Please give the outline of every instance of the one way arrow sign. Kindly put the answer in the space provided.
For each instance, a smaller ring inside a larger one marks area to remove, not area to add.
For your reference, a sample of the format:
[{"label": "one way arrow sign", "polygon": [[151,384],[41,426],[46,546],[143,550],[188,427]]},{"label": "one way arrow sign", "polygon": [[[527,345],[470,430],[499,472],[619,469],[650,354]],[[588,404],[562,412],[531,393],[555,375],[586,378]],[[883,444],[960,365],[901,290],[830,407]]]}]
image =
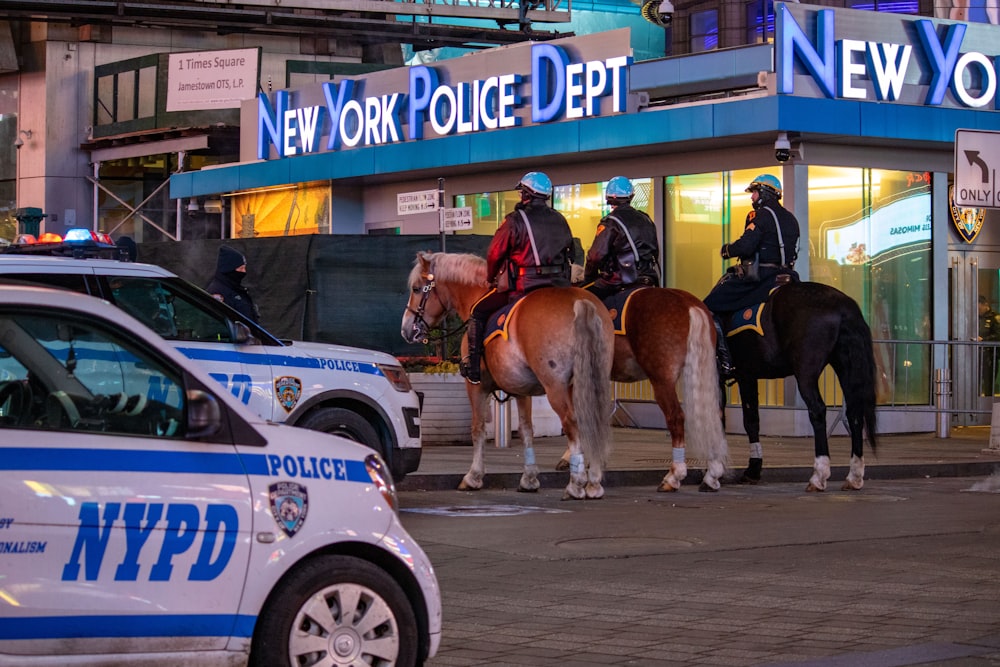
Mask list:
[{"label": "one way arrow sign", "polygon": [[960,207],[985,208],[1000,208],[1000,184],[997,177],[1000,170],[1000,132],[964,130],[956,130],[955,149],[955,174],[954,204]]}]

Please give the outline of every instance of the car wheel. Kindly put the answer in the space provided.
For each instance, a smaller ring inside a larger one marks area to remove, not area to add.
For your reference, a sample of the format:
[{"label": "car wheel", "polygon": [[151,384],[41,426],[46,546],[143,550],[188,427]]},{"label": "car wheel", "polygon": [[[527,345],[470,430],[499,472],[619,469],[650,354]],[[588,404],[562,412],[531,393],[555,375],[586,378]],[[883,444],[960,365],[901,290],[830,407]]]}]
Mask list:
[{"label": "car wheel", "polygon": [[382,449],[382,444],[374,427],[360,415],[347,409],[341,408],[321,408],[312,412],[295,425],[300,427],[340,436],[365,445],[375,450],[385,459],[385,453]]},{"label": "car wheel", "polygon": [[253,638],[250,663],[252,667],[335,667],[345,665],[370,665],[374,667],[413,667],[418,660],[418,633],[415,615],[402,589],[389,574],[369,562],[351,556],[329,555],[314,558],[298,568],[279,584],[268,600]]}]

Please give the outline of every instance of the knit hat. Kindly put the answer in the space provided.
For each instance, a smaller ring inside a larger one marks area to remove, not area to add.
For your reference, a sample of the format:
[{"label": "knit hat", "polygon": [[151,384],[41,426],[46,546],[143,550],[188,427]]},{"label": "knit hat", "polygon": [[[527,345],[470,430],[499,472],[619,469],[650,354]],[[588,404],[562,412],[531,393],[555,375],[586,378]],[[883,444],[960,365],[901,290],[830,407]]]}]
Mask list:
[{"label": "knit hat", "polygon": [[224,274],[232,272],[246,264],[246,260],[243,254],[229,246],[224,245],[219,247],[219,253],[217,265],[217,272]]}]

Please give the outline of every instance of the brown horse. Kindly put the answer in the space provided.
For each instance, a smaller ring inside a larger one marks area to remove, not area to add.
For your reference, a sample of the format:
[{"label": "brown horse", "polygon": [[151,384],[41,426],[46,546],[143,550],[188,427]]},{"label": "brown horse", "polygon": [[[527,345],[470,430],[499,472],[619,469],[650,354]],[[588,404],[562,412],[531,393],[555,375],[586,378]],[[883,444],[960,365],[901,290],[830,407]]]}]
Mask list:
[{"label": "brown horse", "polygon": [[[658,487],[659,492],[677,491],[687,474],[686,451],[690,450],[694,457],[705,459],[706,470],[699,488],[703,491],[716,491],[725,472],[728,455],[728,443],[723,430],[719,409],[720,395],[715,352],[715,334],[710,312],[694,295],[679,289],[647,287],[633,291],[621,313],[621,323],[616,331],[612,379],[617,382],[649,381],[656,401],[665,418],[673,447],[671,467]],[[677,384],[683,373],[684,405],[678,399]],[[558,467],[565,468],[565,456]]]},{"label": "brown horse", "polygon": [[[604,492],[601,482],[611,445],[609,412],[611,405],[610,376],[613,359],[613,325],[607,310],[593,294],[575,287],[537,289],[527,294],[508,317],[505,335],[493,336],[484,349],[485,364],[481,385],[466,384],[472,408],[473,462],[459,489],[479,489],[483,485],[485,433],[489,395],[498,389],[518,398],[519,416],[525,451],[525,467],[519,489],[533,492],[539,488],[538,471],[532,446],[530,396],[545,394],[559,418],[570,447],[570,478],[563,499],[601,498]],[[408,281],[411,293],[401,324],[401,334],[407,342],[425,342],[430,329],[452,311],[467,321],[473,306],[486,290],[486,260],[471,254],[419,253]],[[463,354],[467,353],[467,340],[462,343]]]}]

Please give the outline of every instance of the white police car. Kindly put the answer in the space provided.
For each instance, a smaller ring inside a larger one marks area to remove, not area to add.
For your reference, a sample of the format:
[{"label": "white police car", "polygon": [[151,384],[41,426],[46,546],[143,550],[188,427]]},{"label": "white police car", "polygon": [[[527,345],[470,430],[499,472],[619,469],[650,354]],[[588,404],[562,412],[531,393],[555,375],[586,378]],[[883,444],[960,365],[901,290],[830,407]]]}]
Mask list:
[{"label": "white police car", "polygon": [[[118,251],[108,239],[104,242],[87,230],[70,230],[65,241],[58,237],[47,243],[36,243],[30,238],[5,248],[0,256],[0,284],[40,285],[73,291],[105,299],[143,322],[204,368],[244,404],[266,419],[339,435],[371,446],[384,458],[397,481],[418,468],[420,459],[419,400],[397,358],[384,353],[346,346],[280,340],[197,287],[161,267],[92,257],[105,250]],[[157,388],[149,387],[150,398]]]},{"label": "white police car", "polygon": [[[436,654],[441,630],[440,592],[430,561],[397,519],[394,485],[377,454],[350,440],[263,421],[222,389],[205,372],[134,319],[102,301],[62,291],[0,286],[0,665],[259,665],[415,665]],[[146,390],[154,378],[161,390],[151,397]]]}]

